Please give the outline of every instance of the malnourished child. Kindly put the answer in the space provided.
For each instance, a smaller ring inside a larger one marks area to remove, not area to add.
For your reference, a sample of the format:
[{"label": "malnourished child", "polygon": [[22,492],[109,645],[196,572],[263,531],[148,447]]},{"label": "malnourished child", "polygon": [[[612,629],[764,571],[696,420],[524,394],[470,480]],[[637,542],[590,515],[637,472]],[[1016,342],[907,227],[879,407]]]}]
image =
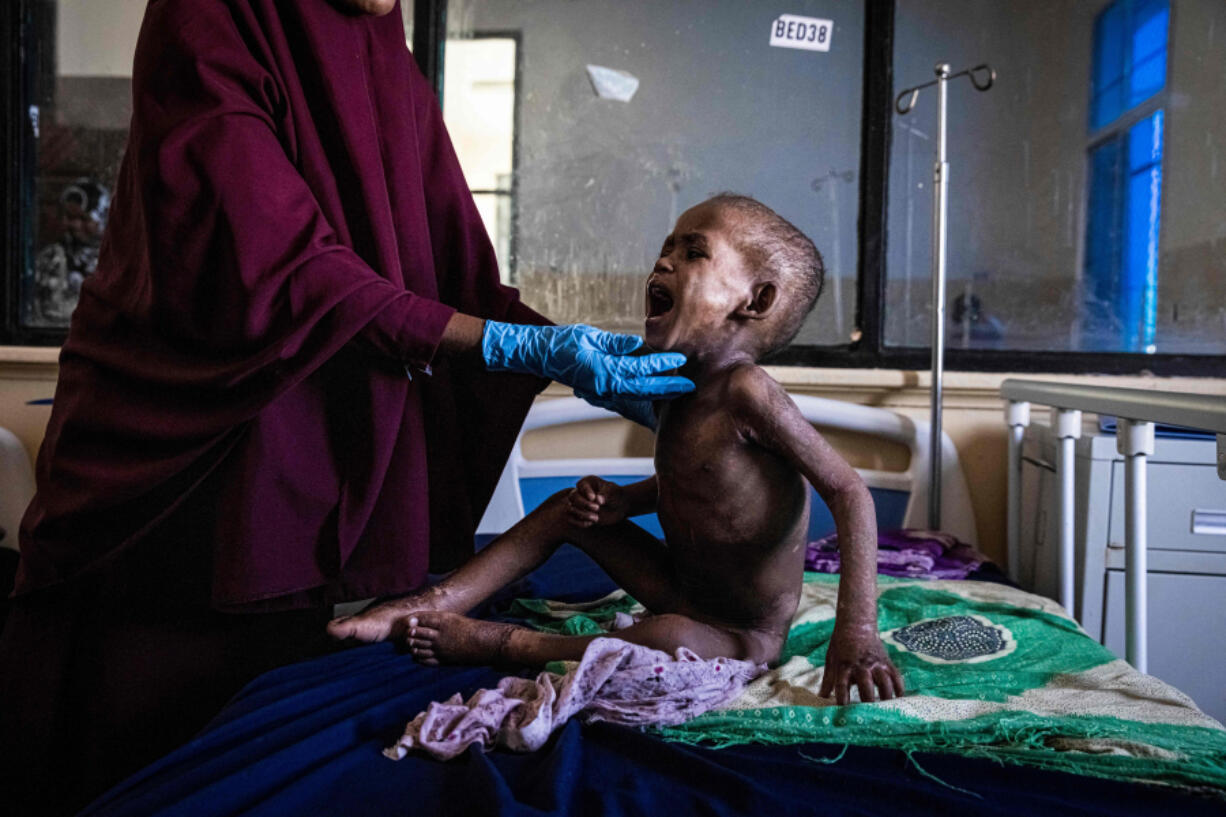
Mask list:
[{"label": "malnourished child", "polygon": [[[683,213],[665,243],[646,284],[646,344],[654,350],[683,352],[688,360],[681,373],[695,382],[696,391],[657,405],[656,476],[623,487],[589,475],[571,489],[554,495],[439,585],[328,625],[334,637],[365,640],[402,639],[419,663],[506,663],[540,666],[552,660],[579,660],[592,637],[555,635],[463,615],[505,585],[538,567],[565,541],[580,547],[651,614],[615,637],[671,653],[683,645],[704,658],[725,657],[763,663],[777,662],[800,596],[809,512],[807,481],[814,486],[835,517],[843,564],[835,622],[820,693],[846,704],[854,687],[864,702],[903,695],[903,682],[878,639],[876,603],[876,527],[872,497],[856,473],[826,442],[757,361],[786,345],[796,334],[820,293],[824,271],[820,256],[808,237],[764,205],[748,197],[723,193]],[[661,542],[628,519],[655,510],[667,542]]]}]

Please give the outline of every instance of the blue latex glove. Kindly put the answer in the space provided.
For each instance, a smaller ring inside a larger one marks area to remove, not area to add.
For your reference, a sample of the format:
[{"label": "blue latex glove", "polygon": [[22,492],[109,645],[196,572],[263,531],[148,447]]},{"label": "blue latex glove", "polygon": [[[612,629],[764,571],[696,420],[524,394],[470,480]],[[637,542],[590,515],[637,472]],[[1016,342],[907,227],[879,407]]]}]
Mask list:
[{"label": "blue latex glove", "polygon": [[644,343],[640,337],[606,332],[587,325],[539,326],[486,321],[482,339],[482,354],[488,370],[528,373],[546,377],[570,386],[578,392],[598,399],[623,398],[656,399],[673,397],[694,390],[694,383],[687,378],[659,374],[677,368],[685,363],[685,356],[678,353],[655,353],[637,357],[627,357]]},{"label": "blue latex glove", "polygon": [[603,399],[581,391],[576,390],[576,395],[592,405],[612,411],[655,432],[657,425],[657,418],[653,408],[653,401],[649,399],[621,398],[613,398]]}]

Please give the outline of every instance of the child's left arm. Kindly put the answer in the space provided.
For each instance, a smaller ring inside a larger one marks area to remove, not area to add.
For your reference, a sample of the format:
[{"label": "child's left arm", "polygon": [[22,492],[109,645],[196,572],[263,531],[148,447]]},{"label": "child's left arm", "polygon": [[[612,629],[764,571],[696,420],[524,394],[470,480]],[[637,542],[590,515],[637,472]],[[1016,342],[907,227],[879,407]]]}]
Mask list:
[{"label": "child's left arm", "polygon": [[820,694],[827,697],[833,690],[838,704],[848,704],[852,684],[858,688],[862,702],[899,697],[905,692],[901,676],[888,657],[878,635],[877,620],[876,565],[877,537],[875,513],[870,493],[857,473],[818,433],[779,384],[758,367],[746,367],[733,374],[729,405],[741,430],[750,440],[789,459],[814,487],[829,508],[835,520],[841,558],[841,566],[835,626],[829,646]]}]

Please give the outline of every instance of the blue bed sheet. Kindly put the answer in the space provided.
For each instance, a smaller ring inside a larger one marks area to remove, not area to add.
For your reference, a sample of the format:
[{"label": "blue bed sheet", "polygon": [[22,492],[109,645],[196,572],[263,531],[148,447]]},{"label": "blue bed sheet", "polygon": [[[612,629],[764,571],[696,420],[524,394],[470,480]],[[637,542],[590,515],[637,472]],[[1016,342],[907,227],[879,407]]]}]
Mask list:
[{"label": "blue bed sheet", "polygon": [[[424,668],[388,644],[360,646],[265,674],[248,686],[197,738],[104,795],[84,813],[91,815],[414,815],[761,815],[988,814],[1182,815],[1221,814],[1222,802],[1175,790],[1118,783],[955,756],[916,754],[912,759],[894,750],[812,744],[797,746],[743,746],[718,750],[668,743],[648,733],[608,724],[567,724],[541,752],[524,755],[473,750],[448,763],[412,755],[395,763],[380,753],[399,736],[406,722],[433,700],[494,685],[500,673],[488,668]],[[494,602],[495,608],[516,594],[576,600],[598,596],[612,589],[609,580],[581,552],[564,547],[550,562]]]}]

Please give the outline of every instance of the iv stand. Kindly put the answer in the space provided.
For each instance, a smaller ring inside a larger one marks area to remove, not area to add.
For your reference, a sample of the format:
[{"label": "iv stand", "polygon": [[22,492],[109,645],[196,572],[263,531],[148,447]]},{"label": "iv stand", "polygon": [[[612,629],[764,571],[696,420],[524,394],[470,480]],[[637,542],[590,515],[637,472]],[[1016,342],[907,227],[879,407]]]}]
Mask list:
[{"label": "iv stand", "polygon": [[936,80],[902,91],[895,100],[895,110],[903,116],[913,109],[921,89],[937,85],[938,113],[933,193],[932,258],[932,295],[933,309],[931,339],[932,376],[931,381],[930,466],[928,504],[928,527],[934,531],[941,528],[942,477],[942,409],[944,365],[947,213],[949,168],[946,149],[947,85],[949,80],[966,75],[977,90],[985,91],[992,87],[997,74],[985,63],[951,75],[949,63],[938,63],[935,67]]}]

